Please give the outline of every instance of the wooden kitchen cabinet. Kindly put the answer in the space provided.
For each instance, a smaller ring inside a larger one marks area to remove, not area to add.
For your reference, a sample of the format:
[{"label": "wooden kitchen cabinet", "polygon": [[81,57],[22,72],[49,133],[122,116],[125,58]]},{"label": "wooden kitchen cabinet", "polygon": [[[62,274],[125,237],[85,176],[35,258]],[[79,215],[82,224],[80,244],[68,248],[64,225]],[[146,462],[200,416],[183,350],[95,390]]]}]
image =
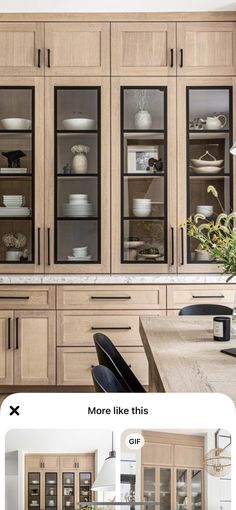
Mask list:
[{"label": "wooden kitchen cabinet", "polygon": [[187,510],[196,510],[199,508],[204,509],[204,438],[199,436],[166,433],[150,431],[143,431],[142,433],[145,439],[145,443],[141,453],[141,486],[142,496],[144,501],[156,501],[160,502],[160,508],[164,510],[176,510],[180,508]]},{"label": "wooden kitchen cabinet", "polygon": [[84,22],[74,23],[71,22],[67,23],[45,23],[45,71],[47,76],[98,76],[110,74],[110,23],[82,23]]},{"label": "wooden kitchen cabinet", "polygon": [[12,329],[13,325],[13,311],[0,311],[0,385],[7,385],[13,384],[14,370],[12,350],[13,348],[13,333]]},{"label": "wooden kitchen cabinet", "polygon": [[58,470],[59,468],[59,457],[58,455],[48,454],[47,455],[41,454],[29,454],[25,458],[25,467],[26,471],[37,471],[41,469],[52,470]]},{"label": "wooden kitchen cabinet", "polygon": [[44,63],[43,59],[44,43],[44,24],[31,22],[23,23],[10,22],[6,23],[0,23],[0,45],[1,49],[0,58],[0,76],[44,76]]},{"label": "wooden kitchen cabinet", "polygon": [[177,23],[177,72],[178,76],[224,76],[235,75],[236,71],[236,24],[233,22],[205,22],[191,22]]},{"label": "wooden kitchen cabinet", "polygon": [[[96,350],[92,347],[57,347],[57,384],[63,386],[73,386],[75,385],[85,387],[92,387],[93,385],[91,369],[98,364]],[[142,347],[122,347],[119,351],[126,361],[130,366],[132,370],[143,385],[148,385],[148,366],[146,356]]]},{"label": "wooden kitchen cabinet", "polygon": [[15,362],[14,377],[14,381],[16,385],[50,385],[55,384],[55,343],[55,312],[51,311],[18,311],[16,314],[15,345],[14,358]]},{"label": "wooden kitchen cabinet", "polygon": [[225,284],[219,284],[221,285],[213,284],[204,285],[196,284],[194,285],[188,284],[184,285],[167,285],[167,306],[168,310],[177,310],[181,309],[186,306],[190,305],[199,304],[218,304],[226,306],[232,308],[234,302],[234,298],[236,290],[236,285],[232,284],[229,285]]},{"label": "wooden kitchen cabinet", "polygon": [[161,22],[149,23],[142,22],[136,23],[120,23],[111,23],[111,72],[112,76],[167,76],[176,74],[176,23],[159,23]]},{"label": "wooden kitchen cabinet", "polygon": [[[93,273],[110,272],[110,82],[109,78],[99,77],[76,77],[71,78],[46,78],[46,123],[48,127],[47,132],[46,157],[45,248],[46,272],[51,273]],[[74,152],[82,148],[87,151],[86,162],[82,168],[76,166],[75,157],[80,157]],[[75,130],[73,122],[75,116],[80,124],[81,115],[86,124],[84,128],[79,124]],[[86,250],[79,258],[73,254],[75,250],[82,246]],[[72,165],[69,174],[64,171],[67,164]],[[69,125],[65,124],[69,118]]]}]

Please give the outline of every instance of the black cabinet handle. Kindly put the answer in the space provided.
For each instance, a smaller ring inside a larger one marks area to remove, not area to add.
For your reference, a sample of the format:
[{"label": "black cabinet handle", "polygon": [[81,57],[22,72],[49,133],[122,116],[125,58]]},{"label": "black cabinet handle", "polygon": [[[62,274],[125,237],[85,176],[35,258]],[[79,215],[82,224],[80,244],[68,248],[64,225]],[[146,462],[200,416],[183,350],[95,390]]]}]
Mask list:
[{"label": "black cabinet handle", "polygon": [[170,67],[173,68],[174,66],[174,51],[172,47],[170,50]]},{"label": "black cabinet handle", "polygon": [[130,326],[124,327],[126,326],[122,327],[118,327],[120,326],[115,327],[115,326],[113,327],[109,326],[111,327],[106,326],[104,327],[100,326],[100,327],[93,326],[92,325],[91,330],[99,330],[97,331],[102,330],[123,330],[121,331],[131,330],[131,327]]},{"label": "black cabinet handle", "polygon": [[175,249],[174,244],[174,227],[171,227],[171,265],[174,265],[174,247]]},{"label": "black cabinet handle", "polygon": [[181,232],[181,265],[184,265],[184,229],[182,226],[180,230]]},{"label": "black cabinet handle", "polygon": [[50,228],[48,228],[47,231],[47,236],[48,240],[47,238],[48,244],[48,265],[52,264],[51,263],[51,253],[50,238],[51,237],[50,234]]},{"label": "black cabinet handle", "polygon": [[125,300],[123,299],[127,300],[131,299],[131,296],[91,296],[91,299],[98,300]]},{"label": "black cabinet handle", "polygon": [[0,300],[28,300],[31,298],[28,296],[0,296]]},{"label": "black cabinet handle", "polygon": [[19,319],[17,316],[16,321],[16,350],[20,349],[19,348]]},{"label": "black cabinet handle", "polygon": [[221,299],[225,297],[222,293],[221,295],[192,295],[192,298],[200,298],[204,299],[208,298],[212,299],[215,298],[219,298]]},{"label": "black cabinet handle", "polygon": [[51,50],[49,49],[47,49],[47,65],[49,69],[51,66]]},{"label": "black cabinet handle", "polygon": [[183,50],[181,47],[180,52],[180,66],[182,69],[183,65]]},{"label": "black cabinet handle", "polygon": [[41,66],[41,49],[38,49],[37,52],[37,67],[40,68]]},{"label": "black cabinet handle", "polygon": [[7,333],[8,349],[9,351],[11,348],[11,318],[8,318],[7,322],[8,321]]},{"label": "black cabinet handle", "polygon": [[41,234],[41,230],[42,229],[38,228],[38,263],[36,264],[40,265],[41,261],[41,255],[40,257],[41,253],[40,246]]}]

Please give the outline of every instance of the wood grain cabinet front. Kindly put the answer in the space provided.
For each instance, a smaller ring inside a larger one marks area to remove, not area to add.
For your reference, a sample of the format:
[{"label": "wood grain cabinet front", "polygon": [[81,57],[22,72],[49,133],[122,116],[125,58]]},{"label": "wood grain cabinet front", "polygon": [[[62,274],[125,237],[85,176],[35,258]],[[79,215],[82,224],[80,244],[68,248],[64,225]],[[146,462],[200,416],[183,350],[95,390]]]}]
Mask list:
[{"label": "wood grain cabinet front", "polygon": [[13,358],[13,311],[0,311],[0,385],[8,385],[13,384],[14,371]]},{"label": "wood grain cabinet front", "polygon": [[166,309],[166,286],[162,285],[159,286],[153,285],[144,286],[140,285],[115,285],[111,286],[107,285],[85,286],[68,285],[58,287],[57,296],[57,309],[72,309],[115,310],[134,310],[143,309],[145,310]]},{"label": "wood grain cabinet front", "polygon": [[[59,347],[57,350],[57,384],[64,386],[76,386],[91,387],[93,384],[91,372],[92,368],[98,364],[98,361],[95,348],[89,347],[84,348],[78,347]],[[134,372],[137,377],[143,385],[148,385],[148,367],[146,358],[143,347],[124,347],[119,351]]]},{"label": "wood grain cabinet front", "polygon": [[2,285],[0,288],[0,303],[1,309],[9,310],[10,309],[18,310],[19,309],[43,310],[54,309],[55,307],[55,286],[44,286],[42,285],[38,286],[22,285],[18,286],[10,285]]},{"label": "wood grain cabinet front", "polygon": [[43,59],[44,39],[44,23],[31,23],[33,22],[21,23],[11,22],[9,23],[0,23],[0,46],[1,50],[0,55],[0,76],[40,76],[44,75],[44,63]]},{"label": "wood grain cabinet front", "polygon": [[75,76],[110,75],[110,27],[109,23],[87,23],[83,22],[75,23],[70,22],[68,23],[45,23],[45,54],[46,76]]},{"label": "wood grain cabinet front", "polygon": [[177,23],[177,44],[178,48],[177,63],[177,74],[184,76],[220,76],[235,75],[236,71],[236,23],[232,22],[186,22],[182,23]]},{"label": "wood grain cabinet front", "polygon": [[156,23],[144,22],[135,23],[112,23],[111,38],[111,46],[112,76],[166,76],[176,74],[176,23],[166,23],[154,22]]},{"label": "wood grain cabinet front", "polygon": [[210,285],[173,285],[167,286],[167,306],[168,310],[178,310],[186,306],[196,304],[221,304],[232,308],[233,306],[235,293],[236,289],[236,285],[227,285],[221,284],[223,285]]}]

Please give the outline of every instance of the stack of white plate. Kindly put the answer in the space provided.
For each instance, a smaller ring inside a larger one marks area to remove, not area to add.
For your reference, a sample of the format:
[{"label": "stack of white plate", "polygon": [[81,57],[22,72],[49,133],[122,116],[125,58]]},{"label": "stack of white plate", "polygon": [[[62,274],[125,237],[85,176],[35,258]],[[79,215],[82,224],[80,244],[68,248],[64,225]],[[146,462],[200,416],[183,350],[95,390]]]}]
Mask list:
[{"label": "stack of white plate", "polygon": [[72,256],[68,256],[68,260],[75,261],[88,261],[92,259],[92,256],[88,254],[88,247],[84,246],[86,247],[83,247],[73,248],[72,252],[73,254]]},{"label": "stack of white plate", "polygon": [[30,214],[30,208],[24,206],[25,200],[25,199],[24,195],[3,195],[3,203],[4,207],[0,207],[0,216],[19,216],[23,217],[31,215]]},{"label": "stack of white plate", "polygon": [[72,216],[79,217],[88,217],[93,215],[93,206],[92,204],[88,202],[88,195],[86,194],[70,194],[69,197],[69,203],[64,204],[64,215],[74,217]]}]

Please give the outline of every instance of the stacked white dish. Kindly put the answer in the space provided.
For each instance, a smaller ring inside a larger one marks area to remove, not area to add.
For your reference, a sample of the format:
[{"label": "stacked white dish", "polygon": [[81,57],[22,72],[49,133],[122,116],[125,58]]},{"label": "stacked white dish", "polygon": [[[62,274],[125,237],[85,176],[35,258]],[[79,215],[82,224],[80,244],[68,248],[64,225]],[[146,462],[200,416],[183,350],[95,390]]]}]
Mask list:
[{"label": "stacked white dish", "polygon": [[139,217],[146,217],[150,215],[151,211],[151,205],[152,207],[151,199],[146,199],[134,198],[133,201],[133,212],[134,216]]},{"label": "stacked white dish", "polygon": [[27,168],[23,168],[19,167],[15,168],[11,168],[7,167],[8,168],[0,168],[0,173],[3,174],[26,174],[27,172]]},{"label": "stacked white dish", "polygon": [[[207,151],[198,159],[191,159],[191,165],[193,165],[189,167],[196,173],[199,174],[217,174],[221,171],[223,170],[223,166],[224,160],[218,160],[208,151]],[[206,159],[202,159],[206,157],[208,158]]]},{"label": "stacked white dish", "polygon": [[1,121],[2,127],[7,130],[27,130],[31,129],[32,124],[30,119],[20,118],[2,118]]},{"label": "stacked white dish", "polygon": [[93,215],[93,206],[92,204],[88,202],[88,195],[86,194],[70,194],[69,197],[69,203],[64,204],[64,215],[66,216],[77,217],[88,217]]},{"label": "stacked white dish", "polygon": [[30,215],[30,208],[24,206],[25,200],[25,199],[24,195],[3,195],[3,203],[4,207],[0,207],[0,216],[16,216],[25,217]]},{"label": "stacked white dish", "polygon": [[68,256],[68,260],[75,261],[88,261],[92,259],[92,255],[89,255],[88,252],[88,247],[83,247],[73,248],[72,252],[73,254],[72,256]]},{"label": "stacked white dish", "polygon": [[211,205],[197,205],[196,209],[196,213],[198,214],[202,214],[206,217],[211,217],[213,214],[213,206]]}]

